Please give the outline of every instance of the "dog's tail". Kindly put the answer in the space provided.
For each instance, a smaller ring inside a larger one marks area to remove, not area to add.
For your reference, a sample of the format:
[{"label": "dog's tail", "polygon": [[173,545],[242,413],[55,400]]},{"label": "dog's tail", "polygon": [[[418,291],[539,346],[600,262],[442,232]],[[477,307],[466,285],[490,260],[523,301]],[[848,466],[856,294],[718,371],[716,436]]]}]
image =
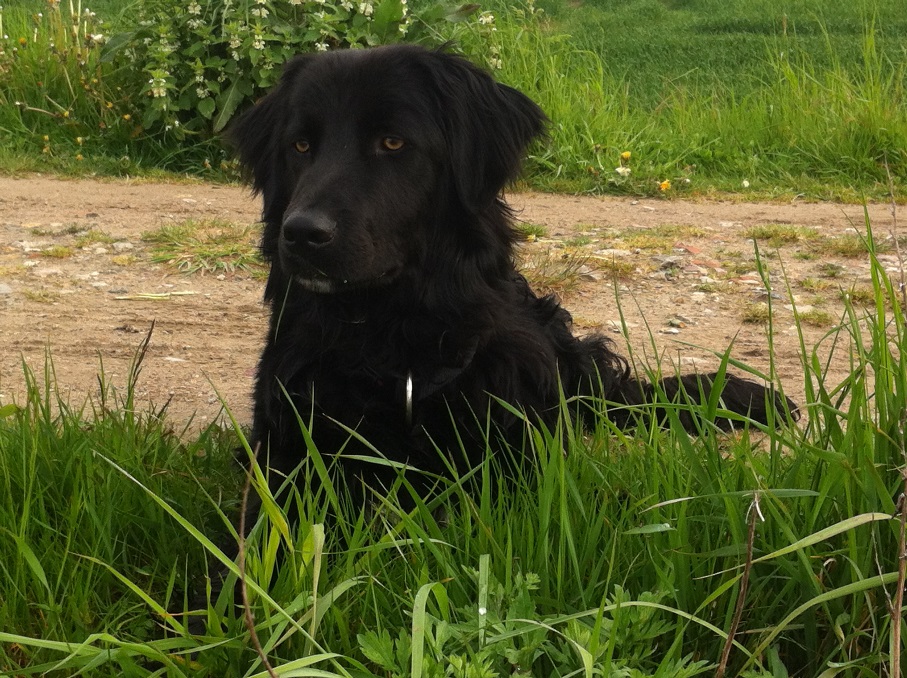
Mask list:
[{"label": "dog's tail", "polygon": [[[609,418],[623,428],[632,427],[640,418],[652,416],[663,426],[668,426],[673,412],[685,430],[691,433],[702,433],[702,405],[712,402],[715,388],[720,386],[714,424],[724,431],[744,427],[746,419],[765,425],[780,426],[799,419],[800,413],[796,403],[771,386],[767,387],[757,382],[728,373],[692,374],[661,379],[653,384],[628,377],[611,389],[607,399],[618,406],[608,411]],[[721,413],[731,413],[737,417]]]}]

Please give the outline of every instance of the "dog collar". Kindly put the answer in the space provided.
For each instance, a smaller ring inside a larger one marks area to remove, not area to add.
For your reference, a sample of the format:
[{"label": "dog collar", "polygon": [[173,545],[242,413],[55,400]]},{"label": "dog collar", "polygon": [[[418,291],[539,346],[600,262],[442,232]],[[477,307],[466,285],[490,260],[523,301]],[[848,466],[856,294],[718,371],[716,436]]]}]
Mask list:
[{"label": "dog collar", "polygon": [[470,344],[465,358],[461,364],[455,367],[442,368],[431,377],[420,381],[418,394],[415,389],[412,369],[407,370],[404,386],[404,396],[405,418],[407,427],[412,427],[414,401],[423,401],[452,382],[464,372],[472,363],[480,340],[476,338]]},{"label": "dog collar", "polygon": [[410,369],[407,373],[405,388],[405,405],[406,425],[409,429],[412,425],[413,397],[413,383],[412,372]]}]

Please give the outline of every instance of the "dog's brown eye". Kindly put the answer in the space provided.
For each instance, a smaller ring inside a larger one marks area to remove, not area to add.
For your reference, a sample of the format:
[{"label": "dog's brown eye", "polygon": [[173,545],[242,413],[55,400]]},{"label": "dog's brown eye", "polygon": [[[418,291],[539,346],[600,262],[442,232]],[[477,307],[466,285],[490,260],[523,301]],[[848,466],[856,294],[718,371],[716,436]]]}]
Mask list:
[{"label": "dog's brown eye", "polygon": [[405,143],[402,139],[395,137],[384,137],[381,141],[382,148],[387,151],[392,151],[392,152],[401,150],[404,147]]},{"label": "dog's brown eye", "polygon": [[310,151],[311,147],[309,142],[304,140],[300,140],[295,143],[294,146],[297,152],[302,153],[307,153]]}]

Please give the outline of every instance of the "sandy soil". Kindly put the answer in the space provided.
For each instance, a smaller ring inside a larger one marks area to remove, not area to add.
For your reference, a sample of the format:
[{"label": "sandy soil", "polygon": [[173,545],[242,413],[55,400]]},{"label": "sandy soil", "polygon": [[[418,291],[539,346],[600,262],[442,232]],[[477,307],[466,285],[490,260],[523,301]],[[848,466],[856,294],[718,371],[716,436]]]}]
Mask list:
[{"label": "sandy soil", "polygon": [[[141,406],[166,404],[173,427],[204,425],[220,415],[220,395],[243,423],[248,421],[250,389],[267,319],[261,303],[263,280],[246,272],[185,275],[166,263],[155,263],[141,234],[191,219],[255,223],[260,213],[257,201],[244,188],[212,185],[70,180],[34,176],[20,179],[0,178],[0,403],[23,398],[23,360],[42,379],[47,351],[51,352],[59,389],[76,405],[97,394],[101,365],[107,382],[124,387],[132,358],[152,322],[156,325],[136,392]],[[601,331],[611,335],[621,349],[652,365],[659,359],[691,369],[708,370],[718,363],[712,351],[725,351],[733,342],[732,356],[762,370],[768,370],[768,338],[764,324],[744,322],[744,313],[768,295],[755,269],[751,228],[773,225],[810,236],[778,246],[760,243],[770,268],[776,312],[774,335],[778,376],[791,396],[802,398],[802,363],[785,279],[789,281],[800,310],[813,308],[819,326],[806,325],[807,345],[817,344],[830,328],[821,313],[837,318],[843,307],[840,290],[869,284],[869,258],[829,253],[828,243],[843,242],[865,223],[862,205],[641,200],[520,193],[510,198],[534,239],[520,248],[530,278],[557,291],[574,315],[577,332]],[[889,205],[868,208],[876,235],[891,234],[895,222]],[[845,354],[831,362],[832,380],[845,376],[848,367]],[[614,274],[630,336],[621,337]],[[83,235],[91,228],[110,237],[85,244]],[[896,255],[882,257],[893,275],[899,270]],[[552,273],[569,269],[573,274],[565,281],[552,280]]]}]

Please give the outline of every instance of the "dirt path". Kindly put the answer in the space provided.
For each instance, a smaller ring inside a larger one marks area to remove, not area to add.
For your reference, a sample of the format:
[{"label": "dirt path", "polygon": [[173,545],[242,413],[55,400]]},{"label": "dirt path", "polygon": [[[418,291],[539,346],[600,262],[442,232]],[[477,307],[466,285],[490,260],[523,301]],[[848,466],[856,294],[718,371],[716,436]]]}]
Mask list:
[{"label": "dirt path", "polygon": [[[45,352],[51,350],[58,384],[76,405],[97,392],[100,364],[110,384],[123,387],[133,354],[151,323],[157,323],[136,393],[141,402],[161,406],[169,400],[169,417],[175,426],[206,424],[220,413],[219,392],[241,420],[248,421],[250,389],[267,319],[260,303],[263,281],[249,272],[186,275],[166,263],[155,263],[143,234],[190,220],[222,220],[249,225],[258,220],[259,206],[244,188],[209,185],[0,177],[0,403],[22,398],[23,360],[43,379]],[[841,290],[868,285],[868,258],[854,251],[854,228],[863,229],[863,207],[828,204],[703,202],[517,194],[511,197],[531,240],[521,249],[529,278],[558,292],[574,315],[578,332],[599,331],[611,334],[625,353],[628,344],[617,332],[620,321],[613,289],[616,274],[632,350],[651,365],[655,355],[689,369],[709,369],[718,363],[709,350],[724,351],[733,340],[732,356],[761,369],[768,369],[767,337],[763,323],[744,323],[744,316],[757,317],[766,294],[753,262],[752,228],[774,239],[760,243],[772,274],[776,308],[775,335],[779,376],[790,394],[802,398],[802,373],[797,336],[779,264],[783,264],[799,308],[814,325],[806,325],[808,346],[817,342],[842,311]],[[890,234],[894,222],[888,205],[869,207],[876,236]],[[843,356],[832,365],[833,379],[844,376],[848,363]],[[892,272],[897,271],[897,258],[891,253],[883,259]]]}]

